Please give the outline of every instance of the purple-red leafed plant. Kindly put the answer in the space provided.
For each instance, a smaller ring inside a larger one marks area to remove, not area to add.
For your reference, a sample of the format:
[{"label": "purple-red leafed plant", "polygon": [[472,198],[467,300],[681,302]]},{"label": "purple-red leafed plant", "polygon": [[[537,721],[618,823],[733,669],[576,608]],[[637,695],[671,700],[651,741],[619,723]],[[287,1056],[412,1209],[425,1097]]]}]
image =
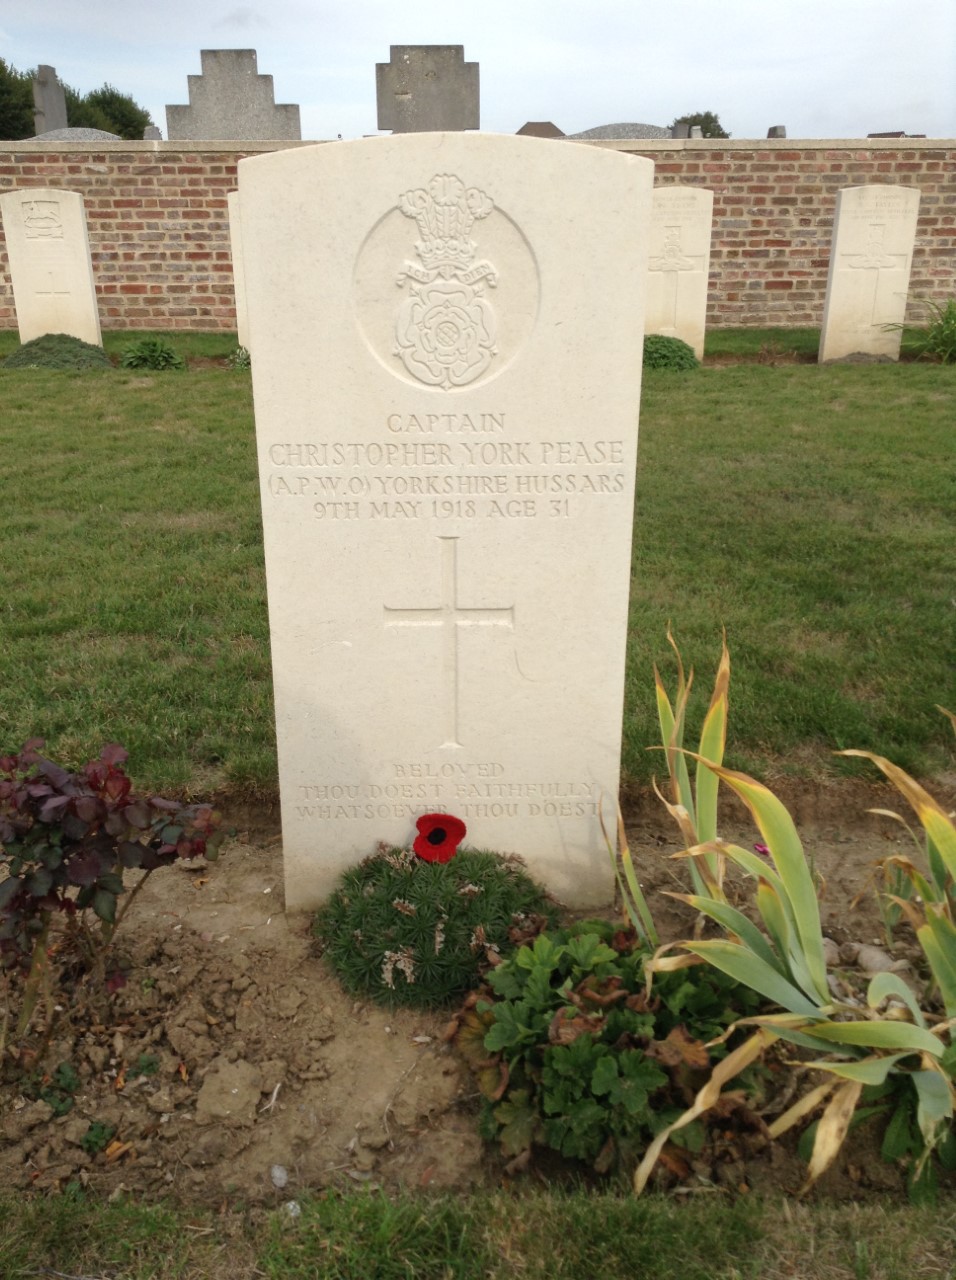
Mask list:
[{"label": "purple-red leafed plant", "polygon": [[[139,889],[153,871],[181,859],[201,856],[214,861],[225,833],[219,830],[221,815],[207,805],[184,805],[156,796],[135,794],[123,767],[128,753],[116,744],[105,746],[99,757],[73,773],[41,755],[42,739],[28,741],[17,755],[0,756],[0,866],[7,874],[0,882],[0,970],[27,974],[18,1034],[26,1032],[41,988],[49,997],[48,939],[53,918],[61,914],[78,943],[79,958],[98,978],[105,979],[105,956],[116,930]],[[123,874],[130,869],[144,872],[131,892],[126,893]]]}]

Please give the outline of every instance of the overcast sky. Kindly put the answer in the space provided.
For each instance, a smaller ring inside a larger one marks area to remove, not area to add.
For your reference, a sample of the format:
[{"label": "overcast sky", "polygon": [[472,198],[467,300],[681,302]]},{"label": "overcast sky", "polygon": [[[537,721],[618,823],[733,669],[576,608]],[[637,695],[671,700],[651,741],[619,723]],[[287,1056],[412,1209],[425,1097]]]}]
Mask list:
[{"label": "overcast sky", "polygon": [[50,63],[63,81],[84,93],[109,82],[145,106],[166,137],[165,105],[188,102],[187,75],[199,73],[201,48],[255,48],[260,73],[273,75],[276,102],[300,104],[303,139],[352,138],[376,132],[375,63],[388,61],[390,44],[459,44],[480,67],[482,129],[512,134],[528,120],[552,120],[567,134],[618,121],[665,125],[686,112],[713,110],[734,138],[763,138],[771,125],[784,124],[790,138],[846,138],[889,129],[949,138],[956,136],[956,0],[620,0],[252,0],[0,0],[0,57],[20,70]]}]

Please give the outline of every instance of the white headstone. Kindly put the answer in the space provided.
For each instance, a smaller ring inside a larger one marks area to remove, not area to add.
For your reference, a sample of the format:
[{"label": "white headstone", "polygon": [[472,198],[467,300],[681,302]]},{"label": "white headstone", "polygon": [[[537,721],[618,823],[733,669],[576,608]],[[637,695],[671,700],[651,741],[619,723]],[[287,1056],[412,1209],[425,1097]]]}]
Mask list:
[{"label": "white headstone", "polygon": [[63,333],[100,346],[101,337],[84,204],[79,193],[49,188],[22,188],[0,194],[0,214],[2,218],[21,343],[51,333]]},{"label": "white headstone", "polygon": [[838,191],[819,355],[820,362],[861,354],[898,359],[902,332],[885,326],[901,324],[905,313],[920,196],[919,189],[889,185],[867,185]]},{"label": "white headstone", "polygon": [[653,194],[646,324],[646,332],[679,338],[689,344],[699,359],[703,356],[708,288],[713,202],[713,191],[698,187],[680,186],[655,187]]},{"label": "white headstone", "polygon": [[249,335],[248,312],[245,290],[244,267],[244,257],[242,243],[242,234],[239,213],[239,195],[237,190],[227,194],[230,236],[231,255],[235,297],[238,344],[246,350],[251,351]]},{"label": "white headstone", "polygon": [[239,179],[275,687],[287,906],[308,909],[327,898],[342,871],[373,852],[380,840],[408,845],[421,813],[449,811],[465,821],[471,846],[521,854],[560,898],[587,906],[609,901],[613,877],[597,819],[602,796],[610,820],[617,801],[652,163],[612,152],[525,138],[447,133],[402,135],[281,152],[240,161]]}]

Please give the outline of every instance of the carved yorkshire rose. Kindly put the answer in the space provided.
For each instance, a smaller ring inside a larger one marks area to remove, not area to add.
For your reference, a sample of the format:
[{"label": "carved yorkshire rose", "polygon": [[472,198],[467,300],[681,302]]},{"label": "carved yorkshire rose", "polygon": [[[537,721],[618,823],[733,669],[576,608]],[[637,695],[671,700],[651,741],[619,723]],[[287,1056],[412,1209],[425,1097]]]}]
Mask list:
[{"label": "carved yorkshire rose", "polygon": [[412,376],[427,385],[448,389],[468,385],[484,373],[497,353],[495,312],[484,294],[484,282],[495,288],[499,276],[496,268],[486,260],[476,260],[477,243],[469,237],[475,221],[488,217],[496,206],[487,194],[450,174],[436,174],[425,187],[407,191],[399,198],[399,212],[418,223],[420,237],[414,246],[418,262],[405,261],[396,282],[409,291],[396,316],[394,353]]}]

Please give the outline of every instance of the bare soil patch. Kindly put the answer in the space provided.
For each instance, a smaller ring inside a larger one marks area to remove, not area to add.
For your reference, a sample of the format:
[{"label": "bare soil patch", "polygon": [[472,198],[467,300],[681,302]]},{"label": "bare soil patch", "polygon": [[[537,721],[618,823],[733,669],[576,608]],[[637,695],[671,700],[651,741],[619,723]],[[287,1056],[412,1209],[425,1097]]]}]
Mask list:
[{"label": "bare soil patch", "polygon": [[[477,1093],[469,1073],[441,1039],[448,1013],[391,1012],[345,995],[317,952],[306,919],[283,914],[281,843],[273,818],[263,815],[230,842],[216,865],[184,864],[154,876],[134,905],[116,941],[128,982],[93,1016],[81,987],[61,1011],[44,1070],[69,1062],[79,1077],[72,1109],[60,1116],[13,1081],[0,1086],[0,1179],[11,1189],[59,1190],[76,1181],[103,1197],[130,1191],[214,1203],[277,1203],[326,1186],[369,1183],[390,1187],[466,1189],[501,1179],[503,1164],[476,1135]],[[808,855],[825,885],[822,904],[825,927],[836,942],[883,942],[873,894],[851,910],[877,859],[906,849],[902,828],[862,812],[876,804],[898,808],[881,789],[852,784],[845,788],[807,792],[797,817]],[[687,890],[686,875],[667,855],[680,847],[660,807],[642,799],[630,805],[629,839],[660,929],[667,938],[687,936],[694,925],[689,911],[657,890]],[[700,1174],[734,1188],[799,1187],[806,1169],[780,1144],[758,1151],[731,1127]],[[899,1171],[880,1162],[865,1134],[823,1183],[825,1193],[853,1197],[901,1186]],[[728,810],[722,834],[749,847],[757,837],[738,811]],[[116,1130],[105,1152],[91,1152],[82,1145],[92,1123]]]}]

